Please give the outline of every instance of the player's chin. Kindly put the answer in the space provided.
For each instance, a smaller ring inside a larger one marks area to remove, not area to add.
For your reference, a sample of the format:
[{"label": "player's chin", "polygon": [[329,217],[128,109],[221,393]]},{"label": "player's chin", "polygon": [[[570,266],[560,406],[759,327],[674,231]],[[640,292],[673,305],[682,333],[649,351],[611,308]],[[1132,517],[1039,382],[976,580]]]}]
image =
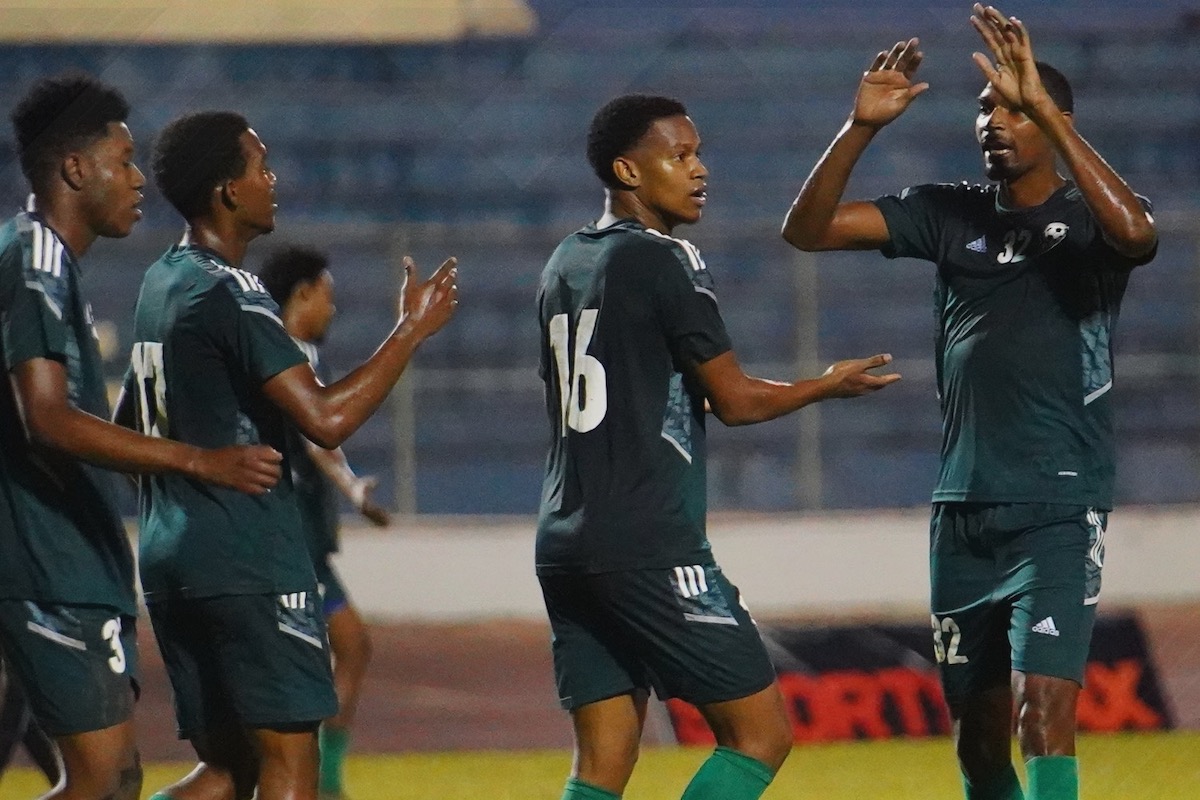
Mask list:
[{"label": "player's chin", "polygon": [[1000,182],[1013,177],[1013,171],[1005,161],[988,158],[984,158],[984,171],[987,178],[991,181]]},{"label": "player's chin", "polygon": [[105,238],[115,238],[113,239],[125,238],[131,234],[136,224],[140,219],[140,215],[130,215],[129,217],[110,221],[99,231],[99,235]]}]

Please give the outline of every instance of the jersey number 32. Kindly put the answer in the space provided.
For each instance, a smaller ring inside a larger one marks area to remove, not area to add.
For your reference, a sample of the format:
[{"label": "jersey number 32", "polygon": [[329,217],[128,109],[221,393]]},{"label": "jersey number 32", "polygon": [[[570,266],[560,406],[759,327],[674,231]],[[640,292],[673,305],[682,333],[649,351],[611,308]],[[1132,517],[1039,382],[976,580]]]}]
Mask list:
[{"label": "jersey number 32", "polygon": [[558,314],[552,317],[549,324],[549,344],[553,353],[558,382],[561,417],[561,435],[565,436],[568,428],[583,433],[595,429],[604,418],[607,410],[607,388],[606,375],[602,362],[586,353],[594,334],[599,311],[595,309],[582,309],[576,329],[573,359],[569,353],[570,323],[568,314]]}]

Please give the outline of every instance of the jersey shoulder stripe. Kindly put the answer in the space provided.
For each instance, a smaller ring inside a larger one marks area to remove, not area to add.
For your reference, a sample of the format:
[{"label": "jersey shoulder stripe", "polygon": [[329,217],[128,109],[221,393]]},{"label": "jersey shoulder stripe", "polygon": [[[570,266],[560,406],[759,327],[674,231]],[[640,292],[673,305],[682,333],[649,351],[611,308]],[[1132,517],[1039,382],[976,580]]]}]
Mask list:
[{"label": "jersey shoulder stripe", "polygon": [[217,283],[228,289],[241,310],[266,316],[283,326],[279,308],[258,276],[248,271],[225,264],[205,252],[192,249],[189,254],[197,265],[207,272]]},{"label": "jersey shoulder stripe", "polygon": [[26,287],[40,293],[56,318],[63,319],[64,311],[69,299],[70,287],[66,268],[68,253],[63,242],[53,230],[40,220],[23,212],[18,218],[18,230],[22,243],[22,273]]},{"label": "jersey shoulder stripe", "polygon": [[687,266],[694,272],[699,272],[707,269],[706,265],[701,256],[698,248],[688,240],[675,237],[647,228],[644,232],[653,237],[669,242],[678,247]]},{"label": "jersey shoulder stripe", "polygon": [[668,243],[685,268],[688,269],[689,278],[695,292],[709,296],[715,303],[717,299],[710,274],[698,248],[688,240],[668,235],[648,228],[641,230],[652,238]]}]

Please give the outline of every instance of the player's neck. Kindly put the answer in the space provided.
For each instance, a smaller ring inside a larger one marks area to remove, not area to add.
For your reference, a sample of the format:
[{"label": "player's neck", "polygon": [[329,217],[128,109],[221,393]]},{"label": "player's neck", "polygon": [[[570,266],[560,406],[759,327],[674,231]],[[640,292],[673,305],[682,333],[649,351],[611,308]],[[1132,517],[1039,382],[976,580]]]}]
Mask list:
[{"label": "player's neck", "polygon": [[656,213],[640,200],[635,193],[628,191],[618,191],[606,190],[605,212],[596,224],[600,228],[606,227],[622,219],[633,219],[648,228],[670,236],[672,228],[662,216]]},{"label": "player's neck", "polygon": [[241,267],[250,240],[241,235],[232,221],[204,218],[200,218],[190,221],[190,242],[207,250],[214,252],[230,265],[236,267]]},{"label": "player's neck", "polygon": [[68,198],[53,194],[48,197],[39,195],[35,197],[34,207],[36,212],[67,246],[75,258],[82,257],[94,242],[98,234],[81,219],[80,215]]},{"label": "player's neck", "polygon": [[1046,169],[1034,169],[1012,180],[1001,181],[999,192],[1000,204],[1007,208],[1016,209],[1032,208],[1043,204],[1060,188],[1067,182],[1053,167]]}]

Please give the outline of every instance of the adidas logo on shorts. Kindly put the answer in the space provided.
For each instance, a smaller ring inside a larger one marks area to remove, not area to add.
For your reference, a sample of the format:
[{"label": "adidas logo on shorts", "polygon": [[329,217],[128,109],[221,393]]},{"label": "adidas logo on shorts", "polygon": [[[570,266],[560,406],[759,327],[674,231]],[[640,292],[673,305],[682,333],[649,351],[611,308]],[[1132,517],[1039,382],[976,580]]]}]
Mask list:
[{"label": "adidas logo on shorts", "polygon": [[1052,636],[1056,637],[1060,636],[1060,632],[1056,627],[1052,617],[1048,617],[1035,624],[1032,628],[1033,632]]}]

